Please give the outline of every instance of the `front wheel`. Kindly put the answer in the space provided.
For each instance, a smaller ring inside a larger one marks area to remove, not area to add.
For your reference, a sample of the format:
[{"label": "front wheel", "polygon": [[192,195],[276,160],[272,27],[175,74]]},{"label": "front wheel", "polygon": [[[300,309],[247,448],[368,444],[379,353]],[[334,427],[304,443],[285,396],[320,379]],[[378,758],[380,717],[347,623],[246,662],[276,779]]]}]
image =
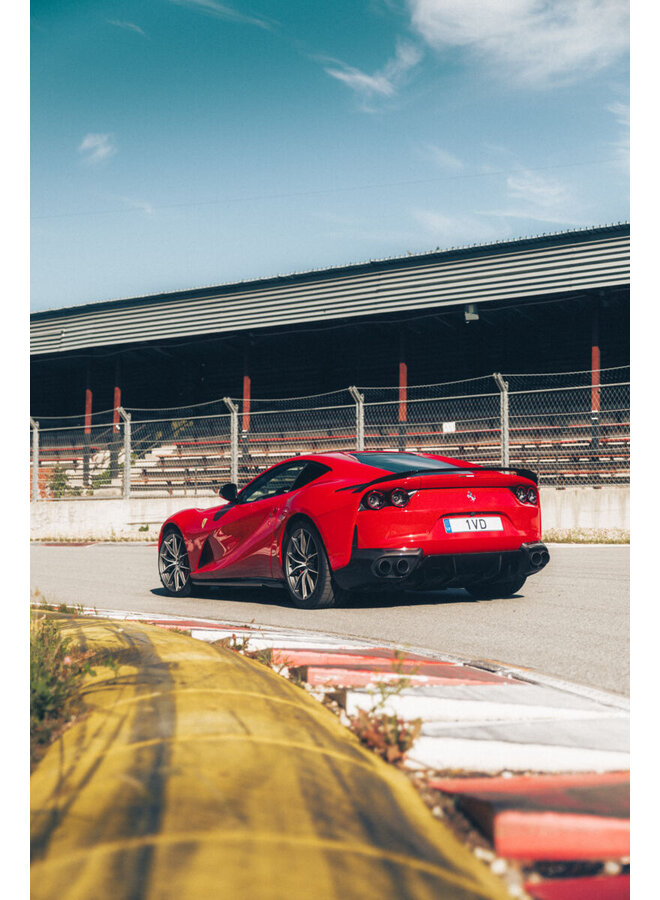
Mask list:
[{"label": "front wheel", "polygon": [[527,577],[521,576],[497,583],[484,583],[471,586],[466,588],[469,594],[477,599],[502,599],[510,597],[518,592],[523,586]]},{"label": "front wheel", "polygon": [[190,566],[188,556],[182,535],[176,530],[172,529],[165,534],[159,549],[158,562],[160,578],[164,588],[172,596],[189,596],[191,592]]},{"label": "front wheel", "polygon": [[294,604],[299,608],[310,609],[330,608],[338,604],[339,593],[333,584],[330,567],[322,540],[316,528],[310,522],[302,522],[294,525],[286,537],[283,555],[286,586]]}]

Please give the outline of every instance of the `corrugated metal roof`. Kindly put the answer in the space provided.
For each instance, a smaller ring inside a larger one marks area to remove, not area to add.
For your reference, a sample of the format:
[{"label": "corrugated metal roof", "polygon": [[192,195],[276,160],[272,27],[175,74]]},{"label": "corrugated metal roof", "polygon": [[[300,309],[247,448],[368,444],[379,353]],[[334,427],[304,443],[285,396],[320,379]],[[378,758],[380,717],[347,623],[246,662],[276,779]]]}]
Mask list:
[{"label": "corrugated metal roof", "polygon": [[237,284],[107,302],[35,313],[31,317],[31,354],[44,354],[100,346],[164,340],[177,337],[237,331],[281,325],[491,301],[562,293],[629,284],[629,228],[628,224],[546,236],[515,242],[414,256]]}]

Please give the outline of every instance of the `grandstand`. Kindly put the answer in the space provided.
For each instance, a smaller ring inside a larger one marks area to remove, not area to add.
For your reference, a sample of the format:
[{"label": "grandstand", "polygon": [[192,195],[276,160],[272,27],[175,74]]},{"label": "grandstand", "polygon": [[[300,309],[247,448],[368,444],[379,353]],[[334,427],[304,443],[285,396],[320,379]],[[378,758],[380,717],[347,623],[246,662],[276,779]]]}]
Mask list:
[{"label": "grandstand", "polygon": [[124,488],[125,423],[117,408],[130,412],[130,492],[153,496],[207,496],[234,475],[241,483],[263,466],[296,453],[350,447],[422,449],[497,464],[504,460],[540,471],[542,484],[619,484],[628,482],[629,436],[629,225],[618,225],[386,260],[253,282],[91,304],[32,314],[32,416],[38,423],[38,494],[50,498],[120,496]]}]

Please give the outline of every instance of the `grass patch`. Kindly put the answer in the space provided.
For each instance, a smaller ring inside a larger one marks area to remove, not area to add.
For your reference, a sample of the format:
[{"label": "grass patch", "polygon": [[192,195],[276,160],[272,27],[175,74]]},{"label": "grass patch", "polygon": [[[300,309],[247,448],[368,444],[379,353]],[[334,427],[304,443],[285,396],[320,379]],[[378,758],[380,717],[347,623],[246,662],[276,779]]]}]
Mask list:
[{"label": "grass patch", "polygon": [[248,648],[250,639],[249,635],[244,635],[239,637],[234,633],[229,637],[223,638],[212,642],[212,646],[228,649],[238,653],[247,655]]},{"label": "grass patch", "polygon": [[573,528],[569,529],[543,529],[543,540],[548,543],[607,544],[630,544],[630,530],[615,528],[600,529],[592,528]]},{"label": "grass patch", "polygon": [[418,719],[408,722],[394,714],[358,709],[355,716],[350,717],[350,726],[360,741],[389,763],[402,763],[419,735],[422,725],[422,720]]},{"label": "grass patch", "polygon": [[[96,674],[94,666],[106,666],[117,672],[118,664],[110,654],[102,654],[86,651],[71,642],[61,631],[62,619],[44,613],[54,608],[43,605],[43,612],[33,610],[30,625],[30,755],[32,767],[39,761],[48,747],[80,713],[82,706],[81,696],[85,676]],[[68,614],[75,611],[63,605],[56,611]]]},{"label": "grass patch", "polygon": [[[392,672],[398,677],[394,682],[385,681],[376,683],[372,692],[376,699],[370,710],[358,708],[355,715],[349,717],[349,726],[361,742],[389,763],[401,764],[421,732],[422,718],[408,721],[387,710],[387,704],[390,698],[398,695],[412,684],[411,679],[404,673],[404,652],[396,650],[392,664]],[[410,674],[415,674],[416,668]]]}]

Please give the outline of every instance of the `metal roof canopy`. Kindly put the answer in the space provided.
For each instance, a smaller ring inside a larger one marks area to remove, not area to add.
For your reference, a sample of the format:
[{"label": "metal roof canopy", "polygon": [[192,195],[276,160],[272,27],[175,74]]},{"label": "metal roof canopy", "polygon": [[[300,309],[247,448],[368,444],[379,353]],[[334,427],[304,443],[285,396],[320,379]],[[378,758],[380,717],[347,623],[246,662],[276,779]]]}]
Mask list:
[{"label": "metal roof canopy", "polygon": [[283,325],[474,303],[480,303],[625,285],[629,284],[629,224],[624,224],[387,260],[228,285],[89,304],[31,314],[31,355],[47,354],[101,346],[161,341],[178,337],[239,331]]}]

